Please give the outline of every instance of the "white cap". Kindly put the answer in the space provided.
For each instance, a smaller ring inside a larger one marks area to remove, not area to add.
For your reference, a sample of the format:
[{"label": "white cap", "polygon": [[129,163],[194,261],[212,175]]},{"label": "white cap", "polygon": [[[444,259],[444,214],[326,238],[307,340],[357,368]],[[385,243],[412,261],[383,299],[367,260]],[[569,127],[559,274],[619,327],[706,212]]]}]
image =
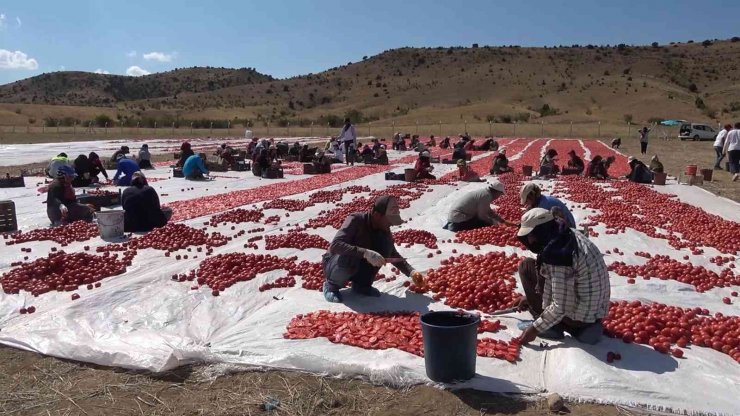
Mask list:
[{"label": "white cap", "polygon": [[520,228],[517,234],[520,237],[528,235],[536,226],[546,223],[554,219],[553,215],[550,211],[543,208],[533,208],[522,215]]},{"label": "white cap", "polygon": [[628,162],[631,162],[635,160],[635,157],[631,156],[628,157]]},{"label": "white cap", "polygon": [[538,190],[542,191],[541,190],[538,185],[532,182],[526,182],[522,187],[520,191],[520,203],[523,204],[526,202],[527,198],[533,191]]},{"label": "white cap", "polygon": [[495,190],[499,192],[504,193],[504,184],[499,181],[498,179],[493,178],[489,180],[488,185],[489,188]]},{"label": "white cap", "polygon": [[430,157],[430,155],[428,151],[424,151],[422,152],[421,152],[420,156],[423,157]]}]

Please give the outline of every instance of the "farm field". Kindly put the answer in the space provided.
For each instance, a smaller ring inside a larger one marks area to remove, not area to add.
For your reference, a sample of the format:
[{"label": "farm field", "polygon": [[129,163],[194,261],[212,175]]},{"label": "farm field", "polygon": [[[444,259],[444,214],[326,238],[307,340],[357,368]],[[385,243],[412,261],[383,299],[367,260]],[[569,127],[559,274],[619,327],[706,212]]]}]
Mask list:
[{"label": "farm field", "polygon": [[[513,228],[500,227],[456,234],[442,229],[449,206],[460,195],[483,185],[457,182],[455,165],[435,164],[438,180],[421,183],[384,181],[385,171],[401,172],[415,161],[414,152],[390,152],[391,166],[336,166],[332,175],[302,176],[299,164],[287,164],[285,180],[263,180],[244,172],[214,173],[214,182],[191,182],[173,178],[165,166],[147,173],[162,202],[175,210],[174,222],[158,231],[108,243],[99,238],[95,226],[75,225],[47,231],[42,178],[27,177],[25,188],[2,189],[2,198],[15,200],[21,232],[0,242],[0,344],[90,365],[84,372],[94,373],[123,392],[135,388],[165,388],[161,381],[209,394],[188,380],[224,375],[211,383],[234,381],[234,390],[264,383],[264,396],[273,388],[290,407],[287,414],[320,414],[329,412],[335,399],[342,414],[392,414],[393,407],[352,408],[352,400],[427,396],[448,414],[478,414],[490,398],[506,410],[501,413],[539,414],[540,405],[479,392],[527,395],[556,392],[573,401],[633,406],[644,409],[733,414],[740,412],[736,399],[740,376],[738,297],[740,286],[740,211],[736,191],[720,171],[715,190],[726,198],[670,180],[665,187],[639,185],[619,180],[597,182],[574,176],[538,182],[544,190],[566,201],[580,225],[587,226],[611,270],[613,304],[606,325],[609,336],[596,346],[579,346],[573,339],[519,348],[512,339],[520,334],[516,324],[529,315],[515,313],[490,319],[492,331],[480,334],[477,377],[453,387],[465,390],[451,398],[448,393],[430,394],[425,373],[415,313],[462,308],[486,314],[510,306],[521,292],[515,270],[518,259],[533,255],[516,244]],[[374,197],[385,194],[399,196],[405,223],[394,230],[399,250],[417,270],[436,270],[427,290],[407,286],[406,278],[387,265],[375,285],[384,293],[378,300],[346,295],[344,304],[326,304],[319,290],[323,281],[319,260],[346,214],[368,209]],[[598,140],[500,138],[516,172],[499,176],[508,192],[494,204],[501,215],[516,223],[522,213],[518,200],[522,165],[537,165],[545,149],[554,148],[562,155],[572,149],[587,160],[597,154],[618,157],[610,172],[616,175],[628,172],[626,159],[637,143],[626,142],[618,154]],[[1,348],[8,364],[43,373],[61,371],[81,386],[76,397],[69,388],[47,379],[42,385],[55,387],[29,400],[51,400],[74,413],[96,412],[97,395],[119,396],[93,388],[85,388],[78,365]],[[303,382],[313,389],[337,391],[343,384],[285,370],[370,380],[404,390],[347,382],[357,396],[317,394],[306,399],[287,386]],[[698,157],[701,143],[652,141],[651,150],[660,154],[670,174],[679,173],[686,155]],[[0,377],[0,382],[19,392],[0,403],[0,411],[34,414],[22,387]],[[136,399],[122,396],[124,410],[165,411],[175,396]],[[44,259],[72,261],[80,271],[49,278]],[[476,152],[471,166],[482,175],[488,172],[494,152]],[[573,405],[574,414],[614,414],[616,408]],[[228,414],[221,397],[212,397],[203,411]],[[375,334],[373,323],[391,322],[401,335]],[[476,284],[458,285],[444,281],[448,275],[469,274]],[[130,378],[102,376],[100,366],[125,369]],[[485,287],[498,289],[462,300],[458,294]],[[175,139],[155,143],[162,155],[177,147]],[[254,367],[283,371],[226,375]],[[88,145],[112,152],[117,142],[96,142]],[[253,408],[266,398],[257,396],[237,403]],[[342,325],[353,325],[355,336],[341,336]],[[29,281],[21,270],[38,269],[36,280]],[[208,148],[219,141],[193,141],[193,146]],[[608,352],[618,352],[623,359],[608,364]],[[18,154],[18,165],[37,163]],[[435,148],[432,155],[447,157],[451,152]],[[182,413],[198,413],[197,403]],[[160,380],[140,374],[164,374]],[[496,353],[502,344],[510,354]]]}]

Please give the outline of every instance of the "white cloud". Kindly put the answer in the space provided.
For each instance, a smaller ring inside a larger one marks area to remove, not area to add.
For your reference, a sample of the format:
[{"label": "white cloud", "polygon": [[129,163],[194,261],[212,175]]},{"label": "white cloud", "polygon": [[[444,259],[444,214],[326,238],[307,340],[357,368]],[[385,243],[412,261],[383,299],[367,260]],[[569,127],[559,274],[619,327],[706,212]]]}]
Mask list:
[{"label": "white cloud", "polygon": [[1,13],[0,14],[0,29],[4,29],[7,25],[6,20],[6,15]]},{"label": "white cloud", "polygon": [[137,56],[137,51],[133,50],[127,53],[126,52],[126,56],[130,58],[133,58]]},{"label": "white cloud", "polygon": [[133,66],[129,67],[126,71],[126,75],[131,76],[141,76],[150,74],[150,72],[138,66]]},{"label": "white cloud", "polygon": [[19,69],[34,70],[38,69],[38,63],[36,59],[30,58],[24,53],[20,51],[11,51],[3,49],[0,49],[0,69]]},{"label": "white cloud", "polygon": [[103,74],[107,75],[111,73],[109,71],[98,68],[93,72],[96,74]]},{"label": "white cloud", "polygon": [[21,27],[22,25],[21,19],[18,17],[16,17],[17,27]]},{"label": "white cloud", "polygon": [[176,55],[176,53],[166,54],[167,53],[157,52],[150,52],[142,55],[145,60],[152,60],[162,62],[170,62]]}]

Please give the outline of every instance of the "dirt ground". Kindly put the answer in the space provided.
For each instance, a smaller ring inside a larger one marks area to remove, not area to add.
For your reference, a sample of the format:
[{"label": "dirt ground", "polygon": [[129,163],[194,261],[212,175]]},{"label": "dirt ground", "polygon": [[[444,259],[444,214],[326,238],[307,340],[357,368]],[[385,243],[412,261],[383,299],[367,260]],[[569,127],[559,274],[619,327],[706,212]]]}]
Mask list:
[{"label": "dirt ground", "polygon": [[[677,139],[672,139],[667,141],[656,138],[651,139],[648,146],[648,155],[640,156],[640,146],[637,138],[632,139],[623,139],[619,151],[628,156],[632,155],[648,164],[652,155],[657,154],[664,165],[666,172],[669,176],[678,176],[684,172],[686,166],[690,164],[697,164],[699,169],[710,168],[714,167],[715,153],[711,141],[681,141]],[[703,188],[715,194],[735,201],[740,202],[740,181],[732,182],[730,174],[726,170],[714,170],[712,182],[704,182]],[[603,140],[609,146],[612,140]],[[727,158],[721,162],[723,169]]]},{"label": "dirt ground", "polygon": [[[294,372],[276,371],[244,371],[213,377],[214,366],[184,367],[162,374],[135,372],[61,360],[0,346],[0,415],[194,415],[259,415],[268,414],[297,416],[318,415],[377,415],[381,416],[426,415],[519,415],[523,416],[551,414],[540,396],[521,396],[499,395],[470,390],[450,391],[427,386],[415,386],[401,389],[371,384],[365,381],[330,378]],[[587,404],[566,404],[569,414],[603,416],[649,414],[639,409]],[[279,403],[275,411],[265,411],[264,404],[270,402]]]}]

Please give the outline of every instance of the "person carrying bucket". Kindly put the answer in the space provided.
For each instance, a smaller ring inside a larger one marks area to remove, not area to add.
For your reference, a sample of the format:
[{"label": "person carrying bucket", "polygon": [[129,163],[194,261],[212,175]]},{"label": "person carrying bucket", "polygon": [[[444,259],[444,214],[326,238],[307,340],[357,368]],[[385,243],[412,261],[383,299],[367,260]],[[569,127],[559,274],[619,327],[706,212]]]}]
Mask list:
[{"label": "person carrying bucket", "polygon": [[326,300],[333,303],[343,302],[340,290],[348,281],[352,281],[352,292],[362,296],[379,297],[381,292],[371,286],[380,267],[391,261],[401,272],[410,277],[418,284],[423,284],[422,274],[413,269],[395,248],[390,226],[403,224],[397,199],[386,195],[376,199],[371,210],[367,212],[350,214],[346,219],[332,241],[327,252],[322,257],[322,267],[326,280],[323,287],[323,293]]},{"label": "person carrying bucket", "polygon": [[[80,220],[90,222],[92,221],[94,210],[86,205],[78,204],[72,182],[75,176],[74,168],[64,165],[58,168],[57,176],[50,184],[47,191],[47,214],[52,226],[59,226],[64,222],[68,223]],[[62,205],[66,210],[66,216],[62,209]]]},{"label": "person carrying bucket", "polygon": [[173,213],[171,209],[161,207],[158,195],[154,189],[149,186],[143,173],[139,171],[134,173],[131,185],[123,191],[122,198],[122,207],[124,211],[124,232],[147,232],[166,225]]},{"label": "person carrying bucket", "polygon": [[524,246],[537,255],[536,259],[524,258],[519,265],[519,277],[525,296],[516,307],[520,310],[528,310],[535,320],[524,327],[519,341],[525,345],[538,337],[546,339],[563,339],[565,331],[582,343],[595,344],[600,340],[603,330],[601,322],[608,312],[610,300],[610,284],[608,271],[602,255],[597,246],[581,233],[567,226],[565,222],[553,216],[551,212],[542,208],[534,208],[523,214],[517,237]]}]

